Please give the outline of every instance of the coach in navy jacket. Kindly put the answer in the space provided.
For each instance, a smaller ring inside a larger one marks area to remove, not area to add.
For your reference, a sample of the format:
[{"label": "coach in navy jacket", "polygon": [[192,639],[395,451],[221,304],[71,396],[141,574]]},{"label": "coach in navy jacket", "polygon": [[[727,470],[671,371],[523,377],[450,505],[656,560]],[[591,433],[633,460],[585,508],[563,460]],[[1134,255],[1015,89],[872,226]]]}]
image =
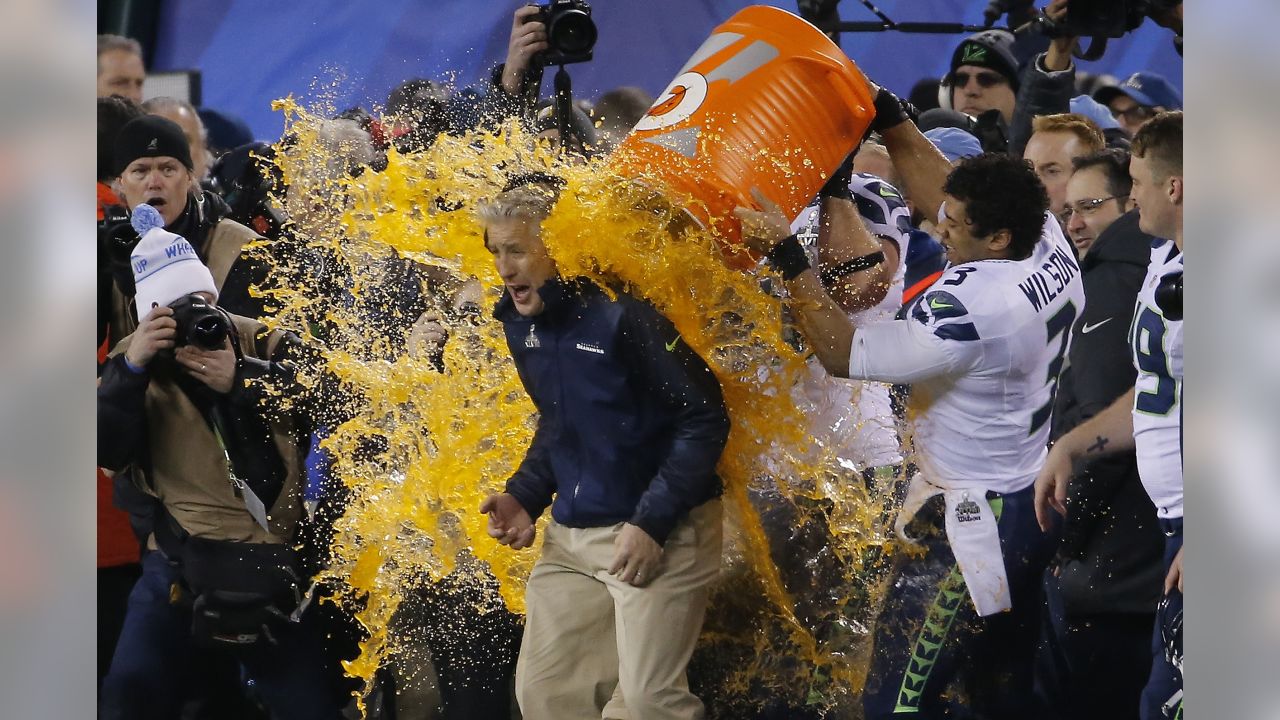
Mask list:
[{"label": "coach in navy jacket", "polygon": [[509,293],[498,304],[494,315],[504,323],[507,341],[525,388],[540,411],[536,434],[521,466],[505,487],[534,519],[551,503],[553,519],[567,527],[597,527],[630,521],[662,545],[674,527],[693,508],[721,494],[721,483],[714,472],[730,426],[718,383],[706,364],[682,340],[672,324],[651,306],[619,291],[613,300],[592,283],[551,278],[539,290],[545,309],[538,316],[520,316]]},{"label": "coach in navy jacket", "polygon": [[561,278],[543,243],[541,226],[555,198],[554,187],[536,182],[511,189],[478,207],[486,243],[505,288],[496,310],[520,377],[539,412],[535,435],[523,461],[502,492],[488,496],[479,509],[489,515],[488,533],[517,551],[534,543],[536,519],[551,505],[540,556],[526,586],[526,620],[516,675],[516,694],[524,718],[615,717],[692,720],[705,716],[701,701],[689,691],[685,671],[700,629],[722,550],[721,483],[714,470],[727,440],[729,422],[718,382],[706,364],[681,339],[673,325],[652,306],[621,291],[610,293],[585,280]]}]

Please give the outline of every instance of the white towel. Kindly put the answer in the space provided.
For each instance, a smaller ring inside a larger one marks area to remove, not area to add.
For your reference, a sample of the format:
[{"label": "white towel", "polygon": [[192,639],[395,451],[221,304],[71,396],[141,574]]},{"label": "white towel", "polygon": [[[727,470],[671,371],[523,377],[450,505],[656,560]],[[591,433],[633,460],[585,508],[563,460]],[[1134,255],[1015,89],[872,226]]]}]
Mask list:
[{"label": "white towel", "polygon": [[939,494],[944,495],[946,509],[945,529],[948,541],[979,616],[987,616],[1011,609],[1011,600],[995,516],[981,488],[949,488],[930,481],[922,474],[917,474],[910,482],[906,499],[895,523],[895,530],[899,537],[913,544],[918,542],[905,533],[906,526],[928,499]]}]

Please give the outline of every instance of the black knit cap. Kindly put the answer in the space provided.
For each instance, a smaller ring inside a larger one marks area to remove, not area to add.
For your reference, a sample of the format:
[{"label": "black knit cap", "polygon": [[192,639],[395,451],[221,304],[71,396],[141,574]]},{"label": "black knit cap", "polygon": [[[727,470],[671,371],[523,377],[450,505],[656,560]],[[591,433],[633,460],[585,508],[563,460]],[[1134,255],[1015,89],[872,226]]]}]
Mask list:
[{"label": "black knit cap", "polygon": [[966,38],[954,51],[950,65],[950,73],[954,73],[959,66],[966,65],[984,67],[998,72],[1007,78],[1015,93],[1019,84],[1019,64],[1013,51],[1014,35],[1006,29],[995,28],[979,32]]},{"label": "black knit cap", "polygon": [[180,126],[168,119],[153,115],[146,115],[128,122],[117,134],[114,144],[114,156],[117,174],[122,174],[128,165],[139,158],[167,156],[175,158],[189,169],[193,169],[189,144]]}]

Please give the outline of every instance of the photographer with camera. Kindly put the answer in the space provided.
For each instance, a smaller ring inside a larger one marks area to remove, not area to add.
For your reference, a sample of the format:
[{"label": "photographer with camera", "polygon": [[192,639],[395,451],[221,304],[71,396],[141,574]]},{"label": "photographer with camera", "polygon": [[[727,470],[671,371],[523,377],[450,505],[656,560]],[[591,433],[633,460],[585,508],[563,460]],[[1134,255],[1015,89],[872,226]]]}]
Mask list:
[{"label": "photographer with camera", "polygon": [[[141,570],[139,563],[139,542],[131,528],[128,515],[113,503],[113,485],[111,477],[98,468],[96,472],[97,496],[97,628],[98,668],[97,677],[99,684],[109,665],[124,617],[128,596]],[[97,98],[98,155],[97,160],[97,221],[101,228],[108,207],[119,205],[119,201],[110,186],[116,175],[112,150],[115,136],[123,125],[144,113],[135,102],[117,95]],[[113,283],[104,263],[99,261],[97,277],[97,359],[99,366],[106,360],[110,345],[107,338]]]},{"label": "photographer with camera", "polygon": [[97,274],[98,307],[97,342],[100,349],[99,362],[103,361],[112,343],[108,338],[108,329],[110,325],[114,283],[110,269],[109,259],[104,253],[108,246],[100,239],[106,237],[110,230],[122,220],[124,216],[121,200],[113,187],[120,173],[113,154],[115,137],[127,123],[144,115],[144,111],[133,101],[117,95],[97,99],[97,178],[96,189],[98,234],[100,238],[98,251]]},{"label": "photographer with camera", "polygon": [[542,8],[536,5],[525,5],[515,10],[506,61],[495,69],[495,87],[516,103],[532,94],[536,101],[537,87],[541,80],[541,65],[536,61],[537,55],[549,48],[545,23],[541,21]]},{"label": "photographer with camera", "polygon": [[276,718],[338,718],[338,704],[321,671],[319,637],[302,618],[309,601],[295,549],[302,516],[302,471],[310,423],[293,408],[281,408],[270,392],[294,394],[292,369],[283,362],[298,338],[220,309],[213,277],[187,240],[161,228],[163,216],[150,206],[140,204],[132,218],[141,238],[131,256],[140,317],[137,331],[117,344],[104,368],[98,391],[98,463],[117,472],[130,468],[140,489],[156,498],[160,506],[143,564],[143,574],[130,596],[124,628],[102,691],[100,718],[177,718],[185,693],[205,667],[243,666]]},{"label": "photographer with camera", "polygon": [[249,288],[265,279],[266,269],[244,256],[246,246],[261,237],[248,228],[228,218],[229,209],[225,202],[212,192],[194,190],[194,165],[188,140],[176,122],[150,114],[130,121],[116,135],[113,146],[117,179],[113,188],[124,204],[107,209],[108,220],[100,229],[101,254],[114,281],[109,330],[112,344],[132,333],[145,313],[134,313],[134,281],[129,259],[139,237],[129,223],[129,209],[145,202],[159,211],[167,230],[185,237],[211,273],[223,307],[232,312],[255,319],[264,313],[263,301],[250,296]]},{"label": "photographer with camera", "polygon": [[[1029,25],[1051,40],[1048,50],[1034,58],[1024,70],[1015,111],[1009,127],[1010,153],[1021,156],[1032,133],[1032,121],[1039,116],[1079,112],[1071,107],[1076,91],[1076,68],[1072,56],[1094,61],[1102,57],[1108,37],[1119,37],[1134,29],[1149,17],[1159,24],[1174,30],[1180,44],[1181,30],[1181,0],[1132,0],[1125,2],[1110,0],[1051,0],[1036,20]],[[1176,92],[1167,81],[1151,73],[1137,73],[1119,88],[1107,87],[1094,93],[1092,98],[1109,107],[1127,137],[1132,137],[1140,125],[1160,110],[1180,109],[1181,103]],[[1164,99],[1172,97],[1178,100],[1155,109],[1156,102],[1149,100],[1149,96]],[[1081,37],[1092,36],[1088,51],[1082,51],[1079,45]],[[1132,97],[1126,92],[1128,87],[1135,91]],[[1152,87],[1149,93],[1143,87]]]},{"label": "photographer with camera", "polygon": [[[1021,157],[1033,131],[1032,124],[1036,117],[1071,112],[1070,101],[1075,91],[1076,68],[1071,57],[1078,41],[1077,37],[1056,30],[1047,32],[1050,37],[1049,49],[1033,58],[1023,75],[1023,83],[1018,93],[1009,132],[1009,153]],[[1044,10],[1044,16],[1055,23],[1065,20],[1069,0],[1052,0]]]},{"label": "photographer with camera", "polygon": [[537,122],[533,115],[542,81],[544,66],[560,65],[555,78],[555,111],[553,118],[561,135],[574,134],[581,144],[588,142],[575,127],[570,78],[563,66],[591,60],[598,32],[591,18],[591,6],[583,0],[551,0],[545,5],[527,5],[515,10],[506,61],[493,69],[491,76],[492,91],[487,96],[483,113],[491,122],[500,123],[502,119],[514,116],[529,124]]}]

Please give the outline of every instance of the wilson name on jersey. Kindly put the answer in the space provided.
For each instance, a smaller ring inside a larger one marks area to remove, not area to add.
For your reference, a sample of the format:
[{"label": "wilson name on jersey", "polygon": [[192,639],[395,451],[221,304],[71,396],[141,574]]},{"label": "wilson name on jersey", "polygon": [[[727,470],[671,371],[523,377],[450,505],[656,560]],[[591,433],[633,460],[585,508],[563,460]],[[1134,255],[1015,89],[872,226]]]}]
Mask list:
[{"label": "wilson name on jersey", "polygon": [[927,469],[945,483],[981,486],[999,492],[1017,492],[1031,483],[1043,463],[1057,385],[1071,341],[1072,326],[1085,304],[1079,266],[1056,220],[1047,214],[1041,237],[1030,257],[1022,260],[984,260],[951,267],[909,308],[908,321],[922,324],[941,344],[950,359],[948,374],[914,383],[912,390],[916,447]]}]

